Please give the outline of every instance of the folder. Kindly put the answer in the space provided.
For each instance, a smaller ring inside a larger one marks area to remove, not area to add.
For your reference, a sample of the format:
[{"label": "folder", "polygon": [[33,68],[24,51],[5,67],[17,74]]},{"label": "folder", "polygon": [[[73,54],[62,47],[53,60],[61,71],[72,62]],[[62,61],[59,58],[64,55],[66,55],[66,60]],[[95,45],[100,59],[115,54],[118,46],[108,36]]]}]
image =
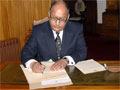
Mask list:
[{"label": "folder", "polygon": [[40,62],[46,66],[46,67],[43,73],[35,73],[29,70],[22,65],[19,66],[22,68],[22,69],[29,84],[29,88],[32,89],[44,88],[53,87],[61,86],[68,85],[72,85],[72,82],[70,78],[65,70],[64,68],[64,70],[54,71],[50,71],[50,69],[51,65],[55,62],[51,61],[47,61],[43,62]]}]

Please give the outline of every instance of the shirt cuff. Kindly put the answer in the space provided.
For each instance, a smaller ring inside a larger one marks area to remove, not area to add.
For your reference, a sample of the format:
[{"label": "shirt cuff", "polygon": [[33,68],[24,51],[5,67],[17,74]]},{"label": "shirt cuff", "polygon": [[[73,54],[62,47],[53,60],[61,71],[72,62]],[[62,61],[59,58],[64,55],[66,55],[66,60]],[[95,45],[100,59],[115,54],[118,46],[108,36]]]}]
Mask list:
[{"label": "shirt cuff", "polygon": [[27,69],[30,69],[28,70],[32,71],[30,67],[30,64],[33,62],[38,62],[34,59],[32,59],[28,60],[25,64]]},{"label": "shirt cuff", "polygon": [[69,62],[67,65],[75,65],[75,63],[74,59],[70,56],[64,56],[64,58],[67,58]]}]

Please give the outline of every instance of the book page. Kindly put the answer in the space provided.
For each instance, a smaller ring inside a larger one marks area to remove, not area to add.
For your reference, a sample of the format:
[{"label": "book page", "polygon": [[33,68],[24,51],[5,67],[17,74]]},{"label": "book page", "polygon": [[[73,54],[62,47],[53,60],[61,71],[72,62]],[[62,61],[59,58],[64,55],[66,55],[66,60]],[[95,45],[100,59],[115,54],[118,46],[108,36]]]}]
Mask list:
[{"label": "book page", "polygon": [[35,73],[31,71],[26,68],[25,69],[23,65],[20,65],[20,66],[22,69],[29,84],[30,89],[44,88],[48,87],[52,87],[64,85],[71,85],[72,83],[72,82],[65,70],[64,68],[64,70],[54,71],[50,71],[50,69],[51,65],[55,62],[50,61],[46,61],[44,62],[40,62],[46,66],[46,67],[43,73]]},{"label": "book page", "polygon": [[82,73],[87,74],[97,72],[106,70],[105,67],[100,64],[94,60],[92,59],[84,61],[82,61],[79,62],[75,65]]}]

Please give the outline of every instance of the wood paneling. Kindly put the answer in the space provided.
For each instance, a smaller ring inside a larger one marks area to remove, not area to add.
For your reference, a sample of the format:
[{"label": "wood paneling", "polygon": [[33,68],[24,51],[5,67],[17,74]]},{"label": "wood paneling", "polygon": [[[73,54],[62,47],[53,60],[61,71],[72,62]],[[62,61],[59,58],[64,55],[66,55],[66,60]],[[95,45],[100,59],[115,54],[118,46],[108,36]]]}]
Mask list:
[{"label": "wood paneling", "polygon": [[48,16],[48,14],[49,8],[51,4],[54,0],[0,0],[0,40],[3,40],[8,39],[14,37],[16,37],[20,39],[21,47],[21,48],[23,47],[25,43],[24,41],[26,34],[28,30],[32,29],[32,25],[34,20],[39,20],[43,18]]},{"label": "wood paneling", "polygon": [[107,9],[112,10],[117,10],[118,8],[118,0],[106,0],[107,2]]},{"label": "wood paneling", "polygon": [[107,0],[107,7],[106,12],[103,13],[103,20],[102,29],[100,31],[101,35],[103,35],[105,37],[115,40],[119,40],[119,12],[118,8],[119,10],[118,5],[118,0]]},{"label": "wood paneling", "polygon": [[119,40],[119,32],[118,27],[119,19],[118,12],[116,11],[106,11],[108,12],[104,12],[103,15],[103,24],[102,25],[101,34],[106,37],[110,38],[114,40]]}]

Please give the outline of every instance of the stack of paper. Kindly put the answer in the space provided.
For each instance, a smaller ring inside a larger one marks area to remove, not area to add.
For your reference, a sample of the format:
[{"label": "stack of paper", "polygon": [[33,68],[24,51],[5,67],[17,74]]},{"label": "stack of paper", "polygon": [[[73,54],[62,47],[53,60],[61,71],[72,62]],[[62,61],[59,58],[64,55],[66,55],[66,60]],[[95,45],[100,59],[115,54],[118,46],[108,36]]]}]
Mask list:
[{"label": "stack of paper", "polygon": [[94,60],[92,59],[88,60],[79,62],[75,65],[82,73],[87,74],[97,72],[106,70],[105,67],[100,64]]},{"label": "stack of paper", "polygon": [[32,89],[45,88],[49,87],[53,87],[65,85],[71,85],[72,83],[72,82],[65,70],[55,71],[50,71],[50,66],[55,62],[49,61],[45,62],[42,62],[42,65],[43,63],[46,67],[42,75],[42,73],[35,73],[31,71],[29,71],[26,67],[25,69],[23,65],[20,65],[24,73],[29,84],[29,88]]}]

